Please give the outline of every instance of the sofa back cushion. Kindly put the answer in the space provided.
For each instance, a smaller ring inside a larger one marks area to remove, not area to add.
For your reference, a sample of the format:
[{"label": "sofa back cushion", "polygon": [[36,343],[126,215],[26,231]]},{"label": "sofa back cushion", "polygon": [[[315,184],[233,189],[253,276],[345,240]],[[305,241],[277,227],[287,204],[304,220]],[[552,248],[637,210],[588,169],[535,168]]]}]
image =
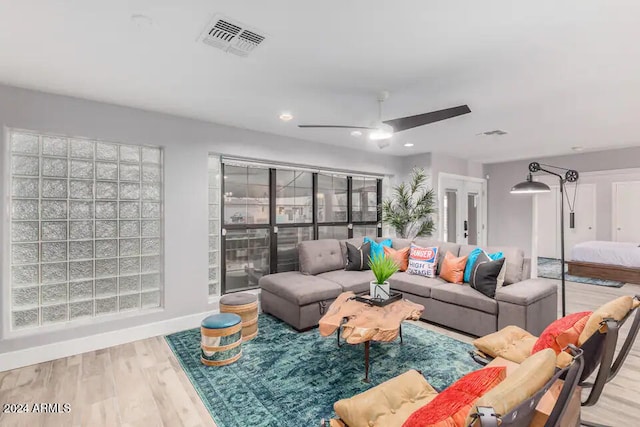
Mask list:
[{"label": "sofa back cushion", "polygon": [[[524,260],[524,250],[514,247],[483,247],[484,251],[488,253],[493,253],[502,252],[505,258],[506,266],[504,285],[509,285],[524,280],[524,274],[523,270]],[[460,248],[459,256],[468,256],[478,246],[468,245],[462,245]]]},{"label": "sofa back cushion", "polygon": [[396,238],[392,238],[392,246],[390,246],[394,249],[401,249],[410,247],[412,240],[410,239]]},{"label": "sofa back cushion", "polygon": [[335,239],[323,239],[304,241],[298,245],[300,272],[306,275],[315,275],[326,272],[345,268],[345,259],[343,255],[339,241]]}]

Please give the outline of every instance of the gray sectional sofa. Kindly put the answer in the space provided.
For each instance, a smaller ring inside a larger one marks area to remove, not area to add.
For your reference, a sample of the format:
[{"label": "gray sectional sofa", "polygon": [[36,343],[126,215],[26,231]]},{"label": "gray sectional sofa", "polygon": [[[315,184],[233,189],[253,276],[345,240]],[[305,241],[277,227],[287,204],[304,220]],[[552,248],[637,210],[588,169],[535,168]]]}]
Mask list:
[{"label": "gray sectional sofa", "polygon": [[[503,251],[507,263],[504,286],[497,290],[495,299],[487,297],[469,286],[449,283],[439,278],[428,278],[397,271],[389,281],[392,289],[403,293],[404,297],[425,307],[421,319],[477,336],[481,336],[498,330],[508,325],[516,325],[538,336],[557,316],[557,286],[548,280],[530,278],[530,261],[524,258],[523,250],[507,247],[487,247],[488,252]],[[328,239],[302,242],[298,246],[300,271],[279,273],[264,276],[259,280],[262,310],[286,322],[298,330],[305,330],[315,326],[333,300],[342,292],[351,291],[357,294],[366,294],[369,290],[369,283],[374,277],[371,271],[345,271],[346,255],[346,241],[358,246],[362,243],[362,238],[343,241]],[[419,246],[439,246],[439,266],[447,251],[451,252],[456,256],[468,255],[476,246],[460,245],[417,237],[414,241]],[[392,248],[408,247],[412,241],[404,239],[392,239]]]}]

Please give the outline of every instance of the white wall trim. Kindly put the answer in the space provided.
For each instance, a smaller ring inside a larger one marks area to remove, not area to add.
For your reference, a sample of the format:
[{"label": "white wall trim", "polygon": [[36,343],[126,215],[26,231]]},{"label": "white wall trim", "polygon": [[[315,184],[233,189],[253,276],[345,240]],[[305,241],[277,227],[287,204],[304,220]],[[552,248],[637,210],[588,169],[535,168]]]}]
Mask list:
[{"label": "white wall trim", "polygon": [[162,335],[198,327],[203,318],[218,311],[218,310],[199,313],[139,326],[69,340],[0,354],[0,372],[88,352]]}]

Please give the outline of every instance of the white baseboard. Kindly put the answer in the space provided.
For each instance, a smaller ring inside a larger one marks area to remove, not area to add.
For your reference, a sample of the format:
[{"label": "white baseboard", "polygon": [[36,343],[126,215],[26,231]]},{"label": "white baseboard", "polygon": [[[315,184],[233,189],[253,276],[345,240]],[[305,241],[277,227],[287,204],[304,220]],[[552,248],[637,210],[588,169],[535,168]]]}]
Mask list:
[{"label": "white baseboard", "polygon": [[88,352],[102,349],[160,335],[164,335],[188,329],[198,327],[203,318],[218,311],[209,311],[143,325],[60,342],[53,343],[41,346],[0,354],[0,372]]}]

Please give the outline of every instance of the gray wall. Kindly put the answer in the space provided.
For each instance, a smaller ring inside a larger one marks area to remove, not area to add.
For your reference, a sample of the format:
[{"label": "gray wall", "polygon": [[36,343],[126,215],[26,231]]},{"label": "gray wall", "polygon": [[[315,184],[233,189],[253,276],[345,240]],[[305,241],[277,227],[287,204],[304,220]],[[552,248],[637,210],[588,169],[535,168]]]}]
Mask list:
[{"label": "gray wall", "polygon": [[[207,283],[208,258],[207,191],[207,154],[211,152],[269,160],[375,173],[394,174],[402,170],[402,158],[352,150],[162,114],[0,85],[0,126],[12,127],[127,143],[159,145],[165,147],[165,308],[160,312],[78,326],[72,324],[67,328],[48,333],[37,333],[23,337],[0,340],[0,353],[37,346],[170,319],[209,310]],[[6,209],[2,210],[2,222],[6,221]],[[8,194],[1,194],[6,207]],[[0,241],[5,242],[5,237],[0,235]],[[0,171],[5,180],[6,171]]]},{"label": "gray wall", "polygon": [[[640,167],[640,147],[631,148],[527,160],[490,164],[484,165],[484,173],[490,176],[488,183],[488,244],[493,245],[504,245],[521,247],[529,256],[531,251],[532,216],[533,202],[532,196],[524,195],[511,195],[509,191],[513,185],[524,180],[528,172],[528,164],[533,161],[574,169],[580,172],[602,171]],[[596,214],[598,219],[598,239],[606,240],[610,239],[611,204],[611,189],[605,190],[598,186],[598,200],[608,200],[610,203],[599,203]]]}]

